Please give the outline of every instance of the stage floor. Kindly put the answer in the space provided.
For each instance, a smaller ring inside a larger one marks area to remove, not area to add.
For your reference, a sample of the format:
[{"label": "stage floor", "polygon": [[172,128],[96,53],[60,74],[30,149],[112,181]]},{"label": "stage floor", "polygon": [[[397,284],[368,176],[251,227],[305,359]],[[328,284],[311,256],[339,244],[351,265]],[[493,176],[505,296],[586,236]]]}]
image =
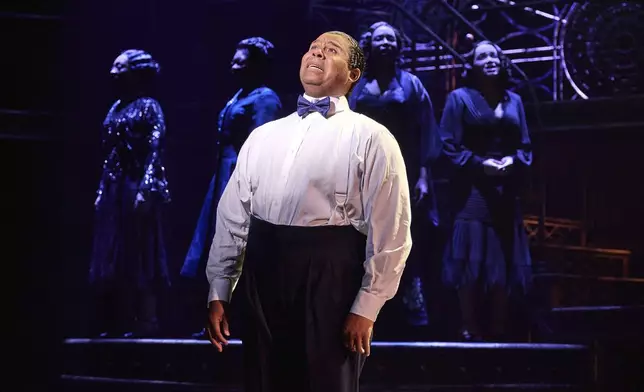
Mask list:
[{"label": "stage floor", "polygon": [[[538,390],[557,391],[587,391],[593,383],[593,356],[588,346],[576,344],[521,343],[398,342],[373,341],[372,354],[366,363],[362,378],[362,391],[372,392],[397,391],[510,391]],[[62,377],[66,391],[179,391],[242,391],[243,375],[241,369],[242,341],[232,339],[224,353],[217,353],[208,341],[185,339],[92,339],[72,338],[65,341],[65,363]]]}]

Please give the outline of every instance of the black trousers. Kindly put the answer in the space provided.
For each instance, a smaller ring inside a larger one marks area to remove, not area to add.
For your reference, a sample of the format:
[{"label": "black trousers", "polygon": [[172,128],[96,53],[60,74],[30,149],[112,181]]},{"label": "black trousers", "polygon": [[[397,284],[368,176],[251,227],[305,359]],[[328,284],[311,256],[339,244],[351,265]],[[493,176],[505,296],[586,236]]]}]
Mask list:
[{"label": "black trousers", "polygon": [[359,390],[359,378],[366,357],[347,350],[343,345],[342,334],[343,325],[361,285],[364,273],[365,237],[350,226],[299,227],[274,225],[254,218],[250,226],[241,285],[244,295],[244,310],[242,318],[246,392],[280,392],[287,391],[310,392],[354,392]]}]

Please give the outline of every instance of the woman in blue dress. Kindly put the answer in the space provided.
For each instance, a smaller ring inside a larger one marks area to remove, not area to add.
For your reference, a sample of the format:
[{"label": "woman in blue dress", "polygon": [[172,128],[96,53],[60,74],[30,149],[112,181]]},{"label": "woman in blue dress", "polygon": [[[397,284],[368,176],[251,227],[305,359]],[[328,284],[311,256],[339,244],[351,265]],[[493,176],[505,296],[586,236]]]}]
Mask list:
[{"label": "woman in blue dress", "polygon": [[[262,37],[251,37],[239,42],[231,62],[231,73],[238,83],[239,89],[227,103],[219,114],[217,139],[218,151],[218,163],[203,204],[191,244],[181,270],[181,276],[192,279],[202,279],[203,288],[207,286],[205,275],[205,267],[215,230],[215,221],[217,205],[237,162],[237,156],[248,135],[256,128],[281,116],[281,103],[277,94],[266,85],[271,67],[273,44]],[[203,330],[194,337],[203,337]]]},{"label": "woman in blue dress", "polygon": [[[430,97],[422,82],[414,75],[400,68],[403,39],[398,29],[385,22],[375,22],[361,37],[361,43],[366,59],[366,71],[353,90],[349,101],[352,109],[371,118],[385,126],[393,135],[399,144],[404,158],[410,183],[414,185],[415,204],[413,209],[412,232],[415,242],[401,282],[401,289],[392,305],[383,311],[386,326],[392,325],[391,331],[385,331],[390,339],[397,330],[401,338],[410,338],[409,333],[419,326],[426,326],[428,322],[426,295],[429,284],[426,279],[432,263],[432,254],[423,244],[437,237],[434,232],[439,222],[431,171],[432,164],[441,152],[440,139]],[[400,324],[412,327],[411,331]],[[433,263],[440,264],[440,258]]]},{"label": "woman in blue dress", "polygon": [[[465,87],[456,89],[448,95],[440,126],[444,153],[451,163],[450,195],[451,213],[454,218],[451,237],[444,256],[443,280],[450,286],[458,290],[462,323],[461,336],[465,341],[480,340],[486,335],[491,339],[503,339],[506,332],[507,301],[510,291],[521,293],[528,289],[531,279],[531,259],[520,206],[520,191],[532,162],[532,152],[523,103],[520,96],[508,89],[510,63],[499,47],[487,40],[476,44],[469,56],[470,62],[464,80]],[[492,305],[486,313],[480,305],[484,298]],[[487,328],[482,328],[481,319],[489,320]]]}]

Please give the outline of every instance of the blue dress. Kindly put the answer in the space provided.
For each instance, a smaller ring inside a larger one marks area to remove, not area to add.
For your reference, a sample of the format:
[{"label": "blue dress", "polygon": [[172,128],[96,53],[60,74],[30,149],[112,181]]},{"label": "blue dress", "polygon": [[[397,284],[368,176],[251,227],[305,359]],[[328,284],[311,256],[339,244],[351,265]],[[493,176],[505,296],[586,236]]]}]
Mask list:
[{"label": "blue dress", "polygon": [[[520,96],[508,90],[502,103],[503,117],[497,118],[493,110],[478,90],[465,87],[452,91],[448,96],[440,127],[444,153],[451,164],[450,195],[451,213],[454,218],[450,240],[444,255],[443,279],[447,285],[457,288],[480,280],[486,287],[497,285],[509,288],[527,289],[531,280],[531,261],[527,236],[523,225],[520,201],[520,192],[528,169],[532,163],[531,143],[526,122],[524,108]],[[507,176],[489,176],[484,173],[482,162],[489,158],[500,159],[506,156],[514,157],[514,167]]]},{"label": "blue dress", "polygon": [[245,96],[241,98],[242,90],[238,91],[228,102],[219,115],[218,124],[218,162],[216,172],[212,178],[204,201],[191,244],[181,270],[181,275],[185,277],[194,278],[198,276],[205,276],[205,267],[215,230],[216,209],[220,198],[231,176],[236,164],[238,154],[243,144],[251,132],[256,128],[268,122],[278,119],[281,113],[281,102],[276,93],[268,87],[261,87],[254,90]]}]

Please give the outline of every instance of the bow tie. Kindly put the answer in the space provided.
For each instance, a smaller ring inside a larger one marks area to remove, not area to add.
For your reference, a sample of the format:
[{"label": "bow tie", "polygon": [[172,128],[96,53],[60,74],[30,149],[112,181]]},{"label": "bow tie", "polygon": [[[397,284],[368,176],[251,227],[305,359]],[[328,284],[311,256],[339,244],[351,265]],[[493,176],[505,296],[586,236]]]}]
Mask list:
[{"label": "bow tie", "polygon": [[312,103],[305,98],[301,95],[299,95],[297,103],[297,111],[298,115],[302,117],[306,117],[309,113],[314,112],[319,112],[322,116],[326,118],[330,110],[331,105],[330,97],[327,97],[316,102]]}]

